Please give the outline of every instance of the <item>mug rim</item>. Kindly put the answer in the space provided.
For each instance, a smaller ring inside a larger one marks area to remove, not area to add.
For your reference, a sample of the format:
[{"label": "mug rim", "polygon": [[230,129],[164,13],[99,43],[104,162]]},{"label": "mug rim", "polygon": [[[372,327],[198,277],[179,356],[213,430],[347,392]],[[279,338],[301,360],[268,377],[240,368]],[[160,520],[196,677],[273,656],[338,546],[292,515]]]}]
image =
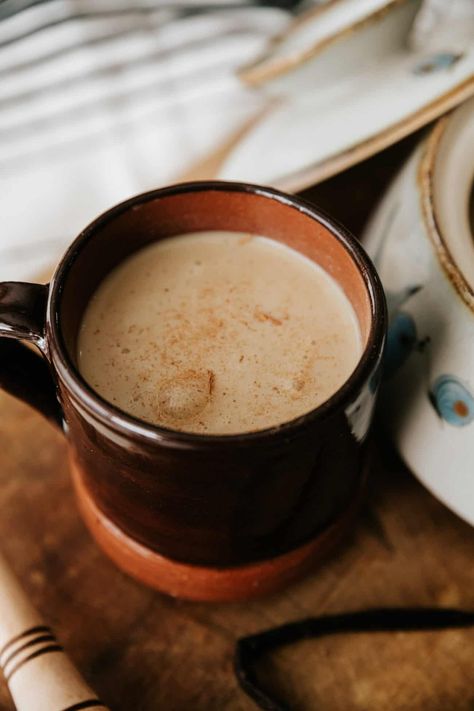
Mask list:
[{"label": "mug rim", "polygon": [[[152,442],[183,448],[215,447],[219,445],[239,445],[291,437],[306,429],[314,421],[323,419],[351,403],[350,394],[359,390],[372,373],[380,358],[385,338],[386,310],[384,291],[376,269],[360,243],[348,230],[322,210],[303,199],[266,186],[229,181],[188,181],[144,192],[122,201],[102,213],[80,232],[63,255],[50,281],[46,317],[46,347],[54,369],[76,403],[84,409],[96,420],[120,433]],[[286,422],[259,430],[230,434],[208,434],[180,431],[146,422],[113,405],[93,390],[80,373],[67,352],[59,322],[59,304],[68,275],[84,245],[108,222],[137,205],[161,198],[188,192],[242,192],[267,198],[303,213],[323,226],[336,238],[351,258],[362,277],[370,305],[370,325],[366,343],[355,369],[336,392],[315,408]]]}]

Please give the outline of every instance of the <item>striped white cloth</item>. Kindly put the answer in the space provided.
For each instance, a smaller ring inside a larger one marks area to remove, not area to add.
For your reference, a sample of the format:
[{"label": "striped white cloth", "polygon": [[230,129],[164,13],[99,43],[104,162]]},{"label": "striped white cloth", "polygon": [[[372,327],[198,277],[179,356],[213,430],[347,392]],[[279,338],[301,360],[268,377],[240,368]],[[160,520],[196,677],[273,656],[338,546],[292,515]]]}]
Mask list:
[{"label": "striped white cloth", "polygon": [[271,35],[282,30],[292,17],[291,12],[268,2],[261,5],[250,0],[34,0],[2,0],[0,10],[0,279],[29,279],[53,264],[78,231],[107,207],[138,192],[169,183],[218,146],[261,107],[263,99],[243,89],[235,76],[235,68],[259,54]]}]

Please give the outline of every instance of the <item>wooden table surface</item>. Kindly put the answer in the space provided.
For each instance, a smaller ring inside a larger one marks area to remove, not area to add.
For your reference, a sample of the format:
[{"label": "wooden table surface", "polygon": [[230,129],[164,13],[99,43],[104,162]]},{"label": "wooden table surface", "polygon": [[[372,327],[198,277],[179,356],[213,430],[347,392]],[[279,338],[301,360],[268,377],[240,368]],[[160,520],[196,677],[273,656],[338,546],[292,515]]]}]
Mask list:
[{"label": "wooden table surface", "polygon": [[[390,605],[444,605],[474,608],[474,530],[453,515],[421,487],[401,463],[381,433],[373,435],[375,455],[366,501],[353,534],[313,575],[273,598],[245,604],[209,605],[176,601],[144,588],[114,568],[92,542],[77,513],[67,470],[64,442],[60,434],[29,408],[0,392],[0,545],[31,597],[92,686],[112,709],[119,711],[248,711],[256,707],[238,687],[231,668],[236,638],[304,616]],[[261,678],[297,711],[321,709],[332,711],[462,711],[474,708],[474,635],[472,631],[451,631],[439,633],[405,633],[350,636],[303,642],[274,654],[261,665]],[[413,138],[306,193],[358,233],[380,191],[413,144]],[[5,686],[0,681],[0,709],[12,709]]]}]

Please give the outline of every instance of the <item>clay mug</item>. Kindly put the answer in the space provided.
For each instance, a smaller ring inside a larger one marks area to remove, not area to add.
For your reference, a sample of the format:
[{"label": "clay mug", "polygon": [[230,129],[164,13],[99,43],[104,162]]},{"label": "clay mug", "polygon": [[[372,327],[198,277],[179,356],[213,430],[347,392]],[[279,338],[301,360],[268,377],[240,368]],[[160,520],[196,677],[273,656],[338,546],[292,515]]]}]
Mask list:
[{"label": "clay mug", "polygon": [[[276,590],[310,567],[350,526],[364,479],[365,442],[374,406],[385,335],[385,298],[374,268],[355,238],[308,203],[272,189],[245,184],[209,182],[180,184],[136,196],[102,214],[78,236],[60,262],[49,285],[0,283],[0,336],[0,373],[0,384],[62,425],[68,440],[72,475],[83,518],[101,547],[123,569],[145,583],[172,595],[202,600],[229,600],[249,598]],[[280,426],[245,434],[212,436],[179,432],[142,422],[103,400],[81,377],[76,363],[76,342],[82,314],[97,286],[115,266],[133,252],[154,241],[177,234],[212,229],[243,231],[265,235],[287,244],[321,265],[337,280],[354,306],[363,338],[363,354],[354,372],[338,391],[320,407]],[[31,341],[41,353],[41,358],[19,341]]]}]

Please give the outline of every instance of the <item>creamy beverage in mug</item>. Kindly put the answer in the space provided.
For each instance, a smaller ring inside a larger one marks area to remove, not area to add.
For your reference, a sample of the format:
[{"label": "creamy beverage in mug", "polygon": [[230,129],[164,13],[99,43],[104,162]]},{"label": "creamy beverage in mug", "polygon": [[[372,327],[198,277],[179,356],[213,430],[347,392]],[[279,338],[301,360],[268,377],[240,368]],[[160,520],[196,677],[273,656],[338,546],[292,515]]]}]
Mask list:
[{"label": "creamy beverage in mug", "polygon": [[354,309],[338,283],[317,264],[289,247],[262,236],[230,232],[200,232],[168,238],[145,247],[122,262],[100,283],[83,316],[78,343],[78,366],[85,380],[105,399],[126,412],[148,422],[181,431],[215,435],[245,433],[279,425],[311,411],[335,393],[353,372],[362,354],[362,338]]}]

